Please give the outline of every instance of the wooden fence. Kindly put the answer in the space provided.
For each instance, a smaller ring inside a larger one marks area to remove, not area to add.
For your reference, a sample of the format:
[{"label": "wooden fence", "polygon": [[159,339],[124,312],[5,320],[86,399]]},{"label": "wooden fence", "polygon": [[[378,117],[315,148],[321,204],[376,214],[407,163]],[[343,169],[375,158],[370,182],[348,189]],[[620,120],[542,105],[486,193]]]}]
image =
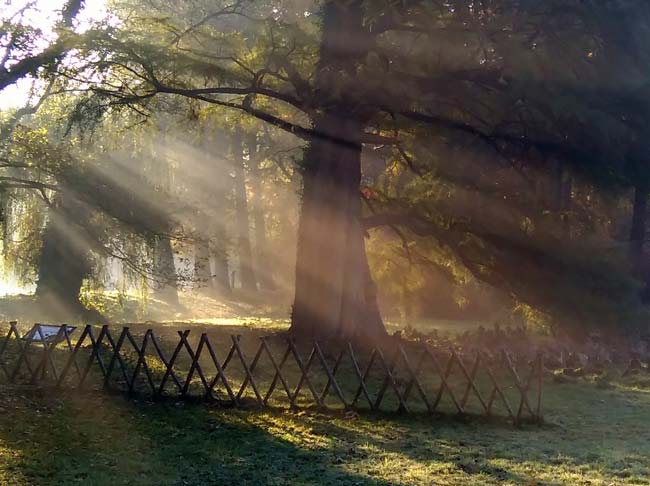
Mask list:
[{"label": "wooden fence", "polygon": [[476,350],[471,356],[453,349],[437,349],[425,343],[414,343],[395,340],[361,348],[349,342],[298,342],[285,338],[255,338],[246,342],[239,336],[229,336],[229,343],[218,342],[202,332],[197,340],[188,329],[161,340],[151,328],[135,336],[128,326],[112,333],[108,325],[97,329],[90,326],[75,330],[62,325],[55,336],[46,336],[37,324],[29,334],[21,335],[16,322],[11,322],[0,346],[0,382],[72,388],[100,388],[157,399],[164,397],[188,398],[200,397],[227,407],[317,407],[322,409],[367,410],[500,416],[518,424],[524,421],[542,422],[542,354],[517,368],[508,352],[503,351],[495,355]]}]

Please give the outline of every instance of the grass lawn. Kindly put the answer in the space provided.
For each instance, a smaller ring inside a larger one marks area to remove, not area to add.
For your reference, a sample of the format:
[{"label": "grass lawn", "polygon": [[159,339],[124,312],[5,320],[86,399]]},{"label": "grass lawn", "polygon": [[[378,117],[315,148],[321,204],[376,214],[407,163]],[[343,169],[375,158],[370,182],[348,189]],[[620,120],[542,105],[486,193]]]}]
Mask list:
[{"label": "grass lawn", "polygon": [[647,377],[639,377],[602,389],[591,383],[547,384],[545,404],[547,426],[529,426],[519,430],[503,424],[423,417],[409,418],[388,414],[347,419],[342,416],[284,412],[248,412],[219,409],[200,404],[150,403],[97,394],[47,394],[42,392],[0,388],[0,484],[182,485],[221,484],[299,484],[398,485],[517,484],[617,485],[650,484],[650,390]]}]

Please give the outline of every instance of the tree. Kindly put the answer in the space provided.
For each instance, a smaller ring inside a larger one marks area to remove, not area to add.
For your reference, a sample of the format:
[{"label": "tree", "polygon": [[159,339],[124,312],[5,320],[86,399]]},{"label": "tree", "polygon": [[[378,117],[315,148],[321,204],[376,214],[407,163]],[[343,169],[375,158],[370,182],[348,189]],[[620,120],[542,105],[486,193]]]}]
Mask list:
[{"label": "tree", "polygon": [[[1,19],[2,27],[0,34],[0,91],[27,76],[36,76],[42,71],[54,72],[66,54],[80,42],[80,38],[72,29],[75,18],[83,6],[83,0],[69,0],[64,4],[56,23],[56,35],[54,41],[48,41],[46,32],[42,32],[22,22],[22,18],[26,12],[34,7],[33,3],[27,2],[14,11],[8,9],[9,16]],[[42,48],[44,42],[46,47]]]},{"label": "tree", "polygon": [[[636,174],[648,172],[643,140],[646,133],[648,75],[636,59],[647,59],[647,51],[628,48],[647,39],[647,5],[641,1],[613,2],[597,6],[588,3],[496,1],[400,2],[330,0],[293,9],[281,2],[250,5],[243,2],[205,5],[160,1],[126,4],[123,26],[97,33],[80,49],[78,62],[60,75],[83,80],[77,113],[103,114],[128,106],[145,115],[157,108],[154,101],[171,94],[241,113],[241,122],[248,116],[296,136],[306,148],[300,166],[303,177],[292,332],[337,337],[384,334],[365,251],[365,231],[386,225],[403,239],[406,249],[418,239],[434,239],[476,277],[544,310],[569,308],[570,300],[546,289],[574,289],[581,298],[590,295],[630,296],[632,286],[600,247],[593,262],[579,257],[584,241],[575,241],[574,255],[564,251],[556,235],[571,234],[591,218],[579,205],[587,201],[578,192],[615,191],[630,186]],[[381,150],[387,167],[401,164],[413,172],[410,180],[400,172],[394,193],[387,196],[375,187],[361,187],[369,177],[363,148]],[[537,201],[529,178],[542,173],[555,181],[554,214],[565,212],[570,198],[573,227],[558,230]],[[555,277],[569,262],[572,270],[561,286]],[[522,278],[522,268],[541,276],[537,281]],[[129,11],[137,11],[137,23],[130,21]],[[148,8],[171,16],[149,15]],[[574,188],[566,198],[569,178]]]},{"label": "tree", "polygon": [[254,228],[255,254],[255,266],[256,274],[260,289],[265,290],[275,290],[275,285],[271,266],[269,260],[265,208],[264,209],[263,186],[264,178],[262,172],[262,168],[263,160],[257,138],[257,133],[252,133],[248,135],[246,144],[248,148],[250,183],[252,194],[252,212]]},{"label": "tree", "polygon": [[68,193],[64,193],[49,209],[48,220],[43,236],[42,248],[38,265],[38,275],[36,291],[36,296],[40,304],[49,309],[53,318],[64,318],[71,315],[77,315],[84,312],[79,301],[79,293],[83,280],[89,276],[91,269],[90,254],[89,249],[96,245],[89,244],[86,230],[78,222],[87,220],[89,216],[88,208]]},{"label": "tree", "polygon": [[[303,199],[298,234],[298,251],[296,263],[296,294],[292,315],[292,329],[295,333],[352,336],[357,334],[380,335],[385,331],[377,306],[376,295],[365,254],[364,233],[361,227],[361,200],[360,195],[362,146],[368,114],[362,105],[334,98],[321,103],[328,107],[318,111],[313,120],[313,130],[322,137],[311,140],[303,158]],[[367,56],[371,41],[370,34],[364,24],[363,2],[347,2],[329,1],[324,4],[319,59],[315,72],[314,90],[323,93],[333,93],[341,78],[354,77],[361,60]]]},{"label": "tree", "polygon": [[239,270],[242,290],[253,291],[257,290],[257,281],[255,273],[251,247],[248,201],[246,186],[244,159],[244,145],[242,132],[240,128],[236,128],[232,137],[232,145],[231,154],[234,172],[234,191],[235,213],[237,232],[237,248],[239,259]]}]

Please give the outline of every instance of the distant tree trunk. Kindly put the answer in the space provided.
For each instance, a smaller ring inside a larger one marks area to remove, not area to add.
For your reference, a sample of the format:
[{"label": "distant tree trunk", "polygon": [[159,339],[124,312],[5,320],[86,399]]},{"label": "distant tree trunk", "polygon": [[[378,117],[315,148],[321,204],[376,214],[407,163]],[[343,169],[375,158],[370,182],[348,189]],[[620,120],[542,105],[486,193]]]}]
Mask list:
[{"label": "distant tree trunk", "polygon": [[641,298],[644,304],[650,303],[650,269],[647,260],[647,256],[645,246],[647,231],[648,201],[649,190],[646,184],[639,184],[635,186],[634,194],[632,220],[630,235],[630,239],[629,252],[631,265],[638,277],[642,279],[644,283],[644,287],[641,294]]},{"label": "distant tree trunk", "polygon": [[154,291],[156,297],[171,305],[179,305],[177,285],[177,278],[170,238],[167,236],[159,235],[155,237],[154,258],[155,275],[157,282]]},{"label": "distant tree trunk", "polygon": [[[229,275],[228,256],[227,248],[228,242],[226,227],[226,208],[228,204],[228,194],[233,191],[233,180],[225,172],[221,162],[219,158],[213,162],[209,175],[212,179],[200,196],[205,201],[209,201],[209,207],[208,212],[211,216],[209,221],[201,220],[196,222],[199,235],[197,241],[195,267],[195,272],[200,280],[200,285],[217,295],[223,296],[229,294],[231,290]],[[202,149],[207,158],[211,154],[215,144],[220,141],[209,136],[209,132],[204,126],[201,130]],[[214,272],[212,268],[212,262],[214,262]]]},{"label": "distant tree trunk", "polygon": [[38,278],[36,292],[37,301],[46,308],[53,319],[79,314],[85,311],[79,300],[79,294],[83,281],[89,274],[91,269],[89,257],[90,244],[85,235],[85,230],[77,225],[77,221],[87,221],[86,212],[78,202],[69,197],[64,196],[55,201],[48,214],[48,219],[43,235],[41,252],[38,265]]},{"label": "distant tree trunk", "polygon": [[[195,287],[212,294],[216,294],[220,295],[229,294],[231,290],[230,283],[228,261],[223,228],[213,232],[215,242],[211,242],[209,238],[205,237],[198,237],[195,241],[195,258],[194,265]],[[212,261],[214,261],[214,273],[212,270]]]},{"label": "distant tree trunk", "polygon": [[0,216],[1,238],[3,243],[6,243],[8,234],[8,222],[10,210],[9,209],[9,205],[11,200],[8,196],[8,192],[5,188],[0,188]]},{"label": "distant tree trunk", "polygon": [[210,257],[209,239],[201,236],[195,239],[194,244],[194,286],[200,290],[210,292],[212,289],[212,275]]},{"label": "distant tree trunk", "polygon": [[[370,274],[365,251],[364,232],[360,224],[361,210],[360,186],[361,176],[361,137],[365,128],[364,116],[353,106],[333,102],[329,110],[314,118],[313,129],[329,138],[313,139],[304,154],[303,197],[299,223],[295,291],[291,332],[310,336],[335,337],[374,336],[385,334],[385,329],[378,309],[375,286]],[[322,39],[315,83],[326,92],[335,85],[342,76],[354,76],[359,61],[365,58],[370,44],[364,25],[362,1],[331,0],[323,5]]]},{"label": "distant tree trunk", "polygon": [[217,293],[224,294],[229,294],[231,290],[229,271],[228,258],[225,242],[225,233],[224,236],[216,238],[217,243],[214,243],[211,248],[211,253],[215,264],[213,285]]},{"label": "distant tree trunk", "polygon": [[240,276],[242,289],[247,290],[257,290],[257,284],[252,262],[252,255],[250,239],[249,214],[246,187],[243,153],[243,143],[241,129],[237,128],[232,139],[232,153],[235,175],[234,179],[235,199],[235,212],[237,232],[237,244],[240,266]]},{"label": "distant tree trunk", "polygon": [[262,193],[262,179],[260,171],[261,162],[257,148],[257,143],[256,136],[253,135],[248,138],[247,142],[249,157],[249,171],[251,178],[252,202],[255,242],[255,272],[261,289],[272,290],[276,288],[268,259],[267,250],[267,240],[265,214]]}]

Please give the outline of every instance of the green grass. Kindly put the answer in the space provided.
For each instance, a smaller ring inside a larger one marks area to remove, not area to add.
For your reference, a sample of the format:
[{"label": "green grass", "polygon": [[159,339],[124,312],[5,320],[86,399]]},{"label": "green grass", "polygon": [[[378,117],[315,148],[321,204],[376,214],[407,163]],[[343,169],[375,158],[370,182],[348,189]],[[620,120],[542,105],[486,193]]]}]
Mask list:
[{"label": "green grass", "polygon": [[[175,485],[232,484],[427,485],[650,485],[650,375],[644,374],[622,380],[613,378],[609,384],[578,379],[562,384],[547,380],[544,393],[545,426],[517,428],[507,424],[475,419],[436,418],[422,415],[407,417],[394,414],[368,414],[348,419],[341,413],[221,410],[214,405],[166,402],[152,403],[99,394],[55,393],[0,386],[0,485],[78,484],[103,485]],[[190,328],[195,339],[207,329],[213,342],[225,343],[230,334],[242,334],[250,360],[256,336],[269,333],[269,323],[254,321],[223,321],[208,325],[200,323],[166,323],[153,326],[161,341],[175,342],[177,328]],[[133,334],[140,336],[150,324],[131,324]],[[270,329],[283,330],[281,322]],[[223,359],[225,349],[218,350]]]},{"label": "green grass", "polygon": [[[179,292],[181,306],[171,307],[163,302],[151,297],[146,304],[131,294],[121,298],[114,292],[91,293],[86,296],[87,302],[92,304],[93,308],[114,324],[118,324],[151,320],[161,323],[175,324],[179,322],[208,324],[212,326],[230,326],[261,327],[282,330],[288,329],[290,322],[291,304],[290,295],[271,293],[244,294],[240,291],[234,291],[231,300],[225,301],[190,292]],[[51,308],[39,306],[33,295],[0,295],[0,320],[6,321],[18,319],[27,322],[51,322]],[[436,319],[420,319],[409,324],[411,328],[420,332],[429,333],[435,330],[444,334],[455,334],[474,330],[480,326],[491,327],[495,320],[485,321]],[[387,318],[385,324],[390,333],[405,329],[405,323]],[[67,319],[67,323],[82,324],[74,319]]]},{"label": "green grass", "polygon": [[408,418],[387,414],[346,419],[340,415],[282,412],[247,412],[219,409],[199,404],[150,403],[111,396],[70,394],[58,395],[5,388],[0,390],[0,484],[182,485],[219,484],[227,481],[236,484],[458,485],[515,484],[617,485],[650,484],[650,434],[646,431],[650,418],[650,395],[645,378],[641,377],[603,389],[592,383],[547,384],[545,402],[547,425],[540,428],[531,425],[519,430],[503,424],[423,417]]}]

